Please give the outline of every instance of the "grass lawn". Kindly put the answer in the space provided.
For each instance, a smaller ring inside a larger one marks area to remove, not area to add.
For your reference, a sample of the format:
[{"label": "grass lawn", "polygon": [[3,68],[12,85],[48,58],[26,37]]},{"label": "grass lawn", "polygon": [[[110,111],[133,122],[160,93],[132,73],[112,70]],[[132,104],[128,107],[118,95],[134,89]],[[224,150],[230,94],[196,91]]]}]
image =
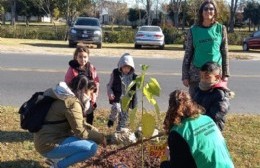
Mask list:
[{"label": "grass lawn", "polygon": [[[20,167],[33,168],[48,167],[44,162],[44,158],[42,157],[35,151],[32,140],[32,134],[20,129],[19,122],[19,116],[17,112],[18,108],[12,107],[0,106],[0,168],[16,168]],[[226,128],[223,134],[227,141],[228,147],[232,156],[234,163],[236,168],[260,168],[260,147],[259,143],[260,137],[260,115],[242,114],[229,114],[227,120]],[[102,110],[96,111],[97,117],[96,115],[95,125],[103,132],[109,132],[106,127],[106,120],[108,111]],[[76,168],[81,166],[78,164],[72,167]]]},{"label": "grass lawn", "polygon": [[[46,40],[28,39],[24,39],[6,38],[0,38],[0,45],[7,46],[14,46],[18,47],[23,45],[26,44],[32,44],[32,45],[36,43],[40,45],[41,44],[49,44],[50,46],[53,45],[53,47],[57,46],[57,45],[65,47],[68,47],[68,43],[67,41],[57,40]],[[134,44],[130,43],[103,43],[103,47],[108,48],[129,48],[129,47],[133,48],[134,46]],[[181,44],[169,44],[165,45],[165,50],[183,50],[183,45]],[[236,52],[242,52],[242,46],[238,45],[229,45],[229,51]]]}]

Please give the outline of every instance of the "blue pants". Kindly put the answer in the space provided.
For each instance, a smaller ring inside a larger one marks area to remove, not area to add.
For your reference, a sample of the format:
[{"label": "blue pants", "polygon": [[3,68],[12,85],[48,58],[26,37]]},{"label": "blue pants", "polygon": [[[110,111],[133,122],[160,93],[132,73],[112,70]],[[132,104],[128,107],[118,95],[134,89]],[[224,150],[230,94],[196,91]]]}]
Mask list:
[{"label": "blue pants", "polygon": [[57,163],[58,166],[60,168],[66,168],[73,164],[86,160],[90,158],[96,154],[98,146],[96,143],[90,140],[84,140],[74,137],[71,137],[67,138],[58,146],[49,152],[43,155],[45,157],[51,159],[57,159],[64,158]]}]

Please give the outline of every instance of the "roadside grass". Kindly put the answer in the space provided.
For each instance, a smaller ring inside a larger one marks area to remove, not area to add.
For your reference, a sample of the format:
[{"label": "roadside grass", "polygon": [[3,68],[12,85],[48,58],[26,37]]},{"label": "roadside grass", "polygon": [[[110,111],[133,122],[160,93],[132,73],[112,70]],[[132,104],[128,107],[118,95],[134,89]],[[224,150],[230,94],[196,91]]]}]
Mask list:
[{"label": "roadside grass", "polygon": [[[68,43],[67,41],[57,40],[47,40],[29,39],[24,39],[6,38],[0,38],[0,45],[7,46],[18,46],[25,45],[38,46],[34,44],[38,44],[39,47],[40,46],[56,47],[58,46],[64,48],[70,48],[68,47]],[[134,48],[134,44],[132,43],[107,43],[103,42],[103,48],[121,48],[125,49]],[[183,50],[183,45],[181,44],[166,44],[165,46],[165,50]],[[229,45],[229,51],[236,52],[245,52],[243,51],[242,50],[242,46],[238,45]],[[259,52],[259,50],[251,50],[253,51],[249,51],[249,53]]]},{"label": "roadside grass", "polygon": [[[33,141],[33,135],[21,129],[20,130],[19,120],[18,109],[14,107],[0,105],[0,168],[16,168],[20,167],[33,168],[44,168],[48,166],[44,162],[44,158],[37,153],[34,148]],[[260,115],[254,114],[232,114],[228,114],[226,127],[223,133],[228,145],[228,147],[234,162],[236,168],[260,168],[260,147],[259,143],[260,137]],[[108,110],[98,110],[96,113],[96,117],[94,125],[100,129],[103,132],[109,133],[110,130],[107,129],[106,125],[108,113]],[[78,164],[72,167],[76,168],[81,166]]]}]

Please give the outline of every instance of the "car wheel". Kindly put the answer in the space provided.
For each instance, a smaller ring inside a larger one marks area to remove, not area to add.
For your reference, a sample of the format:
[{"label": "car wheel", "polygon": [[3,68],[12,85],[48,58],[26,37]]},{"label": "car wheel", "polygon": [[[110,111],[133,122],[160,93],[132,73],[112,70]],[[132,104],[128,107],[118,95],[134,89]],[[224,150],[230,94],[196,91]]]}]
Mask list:
[{"label": "car wheel", "polygon": [[135,49],[140,49],[141,47],[141,45],[135,44]]},{"label": "car wheel", "polygon": [[72,42],[74,41],[69,41],[69,47],[75,47],[77,43]]},{"label": "car wheel", "polygon": [[163,50],[165,46],[165,45],[162,45],[158,47],[160,48],[158,49]]},{"label": "car wheel", "polygon": [[248,45],[247,43],[243,43],[243,51],[248,51],[249,50]]},{"label": "car wheel", "polygon": [[100,49],[102,48],[102,43],[98,43],[100,44],[97,44],[97,48]]}]

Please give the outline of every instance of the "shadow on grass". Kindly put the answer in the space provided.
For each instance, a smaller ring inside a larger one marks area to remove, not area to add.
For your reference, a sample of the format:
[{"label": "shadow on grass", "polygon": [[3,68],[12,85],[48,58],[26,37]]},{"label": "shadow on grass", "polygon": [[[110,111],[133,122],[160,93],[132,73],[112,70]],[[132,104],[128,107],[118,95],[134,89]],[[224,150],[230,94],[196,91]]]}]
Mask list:
[{"label": "shadow on grass", "polygon": [[[114,49],[128,49],[143,50],[162,50],[162,49],[157,48],[159,47],[147,46],[143,46],[143,47],[139,49],[135,49],[133,45],[129,44],[129,46],[122,46],[124,45],[120,46],[121,45],[115,46],[117,45],[113,46],[103,46],[103,48]],[[182,51],[184,50],[180,47],[165,47],[163,50],[172,50],[178,51]]]},{"label": "shadow on grass", "polygon": [[[43,47],[60,48],[69,48],[68,45],[69,44],[59,44],[43,43],[23,43],[21,44],[26,45],[39,47]],[[135,49],[134,47],[134,44],[124,45],[122,45],[118,44],[118,45],[111,43],[111,45],[105,46],[107,45],[103,45],[102,48],[113,49]],[[183,48],[181,47],[170,46],[166,46],[163,50],[168,50],[183,51]],[[162,50],[157,47],[151,46],[144,46],[140,49],[136,49],[137,50]],[[92,45],[86,44],[84,44],[90,47],[88,48],[92,48],[94,47]],[[97,48],[95,47],[93,48],[95,49]]]},{"label": "shadow on grass", "polygon": [[33,141],[33,134],[28,132],[11,131],[1,131],[0,129],[0,143],[7,142],[11,143],[14,142],[19,142],[27,140],[32,141]]},{"label": "shadow on grass", "polygon": [[67,44],[58,44],[44,43],[32,43],[34,44],[30,43],[22,43],[23,45],[27,45],[39,47],[45,47],[60,48],[69,48]]},{"label": "shadow on grass", "polygon": [[39,162],[31,160],[17,160],[15,161],[5,161],[1,162],[0,167],[1,168],[42,168],[42,167]]},{"label": "shadow on grass", "polygon": [[242,53],[250,53],[248,54],[253,53],[260,53],[260,50],[252,50],[248,51],[238,50],[229,50],[229,52]]}]

